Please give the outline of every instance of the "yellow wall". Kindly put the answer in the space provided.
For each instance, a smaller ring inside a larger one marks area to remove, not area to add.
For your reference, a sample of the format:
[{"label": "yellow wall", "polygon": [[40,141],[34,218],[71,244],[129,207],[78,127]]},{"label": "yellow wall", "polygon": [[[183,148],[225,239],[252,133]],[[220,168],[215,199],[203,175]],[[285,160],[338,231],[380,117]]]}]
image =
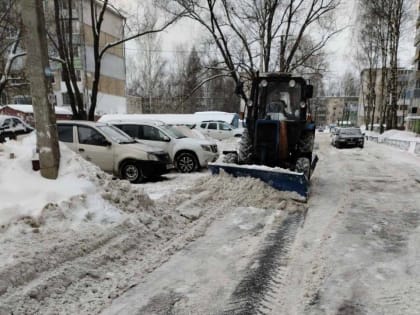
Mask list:
[{"label": "yellow wall", "polygon": [[[101,74],[99,85],[99,91],[103,93],[108,94],[125,97],[125,81],[119,80],[102,75]],[[88,76],[87,79],[87,85],[88,89],[91,89],[92,85],[92,77],[94,76]]]},{"label": "yellow wall", "polygon": [[[83,24],[83,29],[85,41],[85,45],[94,47],[93,46],[93,39],[92,30],[90,26],[85,24]],[[102,48],[107,44],[111,43],[117,40],[118,40],[118,38],[103,32],[101,32],[100,39],[100,48]],[[112,54],[118,56],[122,58],[124,57],[124,46],[125,45],[121,44],[119,45],[114,47],[107,50],[107,53]]]}]

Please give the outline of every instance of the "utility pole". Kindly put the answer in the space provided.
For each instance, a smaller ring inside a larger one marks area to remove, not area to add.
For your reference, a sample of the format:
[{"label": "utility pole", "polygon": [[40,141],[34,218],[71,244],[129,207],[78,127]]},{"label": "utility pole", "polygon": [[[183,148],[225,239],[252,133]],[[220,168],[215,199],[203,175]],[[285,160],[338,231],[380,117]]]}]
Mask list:
[{"label": "utility pole", "polygon": [[25,45],[27,49],[27,58],[26,62],[29,72],[29,77],[31,85],[33,109],[34,114],[37,143],[37,152],[39,153],[40,167],[40,171],[42,176],[49,179],[57,179],[60,156],[55,113],[53,108],[55,102],[50,79],[52,74],[49,65],[44,13],[43,4],[43,0],[20,0],[21,6],[21,14],[24,26],[24,31]]}]

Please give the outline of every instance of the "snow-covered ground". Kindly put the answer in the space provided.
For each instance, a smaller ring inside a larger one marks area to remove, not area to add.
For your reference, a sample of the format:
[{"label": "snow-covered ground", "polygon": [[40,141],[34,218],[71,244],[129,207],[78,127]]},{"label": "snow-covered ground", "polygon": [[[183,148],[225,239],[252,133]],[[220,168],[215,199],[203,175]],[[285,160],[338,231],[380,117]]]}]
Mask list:
[{"label": "snow-covered ground", "polygon": [[[329,145],[330,134],[317,133],[317,144],[320,161],[312,179],[312,193],[307,205],[292,200],[289,193],[279,192],[254,179],[244,178],[236,179],[227,175],[213,176],[206,170],[191,174],[170,173],[161,181],[137,185],[114,179],[63,147],[59,180],[46,180],[30,169],[34,138],[28,137],[21,141],[0,144],[0,201],[0,314],[233,314],[251,310],[265,314],[419,314],[420,306],[420,256],[417,248],[420,241],[420,159],[401,150],[368,141],[364,149],[339,150]],[[219,150],[229,150],[237,145],[237,138],[219,143]]]},{"label": "snow-covered ground", "polygon": [[[48,181],[32,170],[31,162],[35,141],[32,135],[20,141],[11,141],[0,145],[1,189],[0,220],[0,314],[28,314],[32,313],[49,314],[85,314],[98,313],[129,288],[142,282],[144,278],[189,244],[205,234],[212,222],[230,217],[219,229],[225,231],[232,229],[232,241],[243,236],[248,238],[246,231],[253,231],[255,237],[264,232],[264,227],[287,208],[304,210],[305,207],[289,199],[289,194],[277,191],[254,179],[239,180],[226,175],[216,177],[205,171],[193,174],[170,174],[162,181],[140,185],[132,185],[126,181],[116,180],[62,146],[59,179]],[[221,244],[228,235],[215,229],[214,236]],[[230,251],[230,246],[225,244],[226,254]],[[223,144],[229,148],[235,142]],[[242,246],[248,246],[246,241]]]}]

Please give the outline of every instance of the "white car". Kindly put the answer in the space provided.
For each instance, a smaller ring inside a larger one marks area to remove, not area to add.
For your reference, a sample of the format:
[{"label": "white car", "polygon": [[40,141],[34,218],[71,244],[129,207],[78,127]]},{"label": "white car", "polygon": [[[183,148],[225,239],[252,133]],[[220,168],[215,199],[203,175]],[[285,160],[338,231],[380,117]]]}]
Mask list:
[{"label": "white car", "polygon": [[223,121],[202,121],[201,123],[197,124],[196,128],[205,135],[218,140],[221,140],[233,137],[241,137],[243,132],[243,128],[235,128],[229,124]]},{"label": "white car", "polygon": [[117,128],[109,124],[83,121],[58,121],[57,124],[59,140],[67,145],[70,149],[79,154],[85,159],[99,166],[103,171],[108,172],[134,183],[143,181],[147,178],[153,178],[169,172],[173,167],[172,162],[168,154],[159,148],[155,148],[139,143],[129,136]]},{"label": "white car", "polygon": [[195,171],[202,167],[206,167],[208,163],[216,161],[219,155],[217,144],[213,141],[188,137],[176,128],[165,124],[159,121],[111,121],[107,121],[114,125],[132,137],[139,140],[143,143],[158,147],[168,152],[174,163],[176,168],[179,172],[186,173]]}]

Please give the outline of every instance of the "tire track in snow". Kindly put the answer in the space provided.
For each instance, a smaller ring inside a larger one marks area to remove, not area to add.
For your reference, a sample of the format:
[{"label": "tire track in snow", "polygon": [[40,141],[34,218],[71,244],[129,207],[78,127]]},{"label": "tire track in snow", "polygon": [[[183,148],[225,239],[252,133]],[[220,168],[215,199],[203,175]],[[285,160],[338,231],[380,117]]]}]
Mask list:
[{"label": "tire track in snow", "polygon": [[289,253],[299,227],[304,221],[305,213],[301,212],[296,212],[291,214],[278,225],[273,232],[268,235],[261,250],[256,256],[249,268],[248,273],[238,285],[232,295],[229,303],[223,314],[239,314],[243,315],[252,314],[266,314],[266,311],[270,311],[271,300],[275,298],[273,294],[276,288],[283,285],[283,276],[287,269]]}]

